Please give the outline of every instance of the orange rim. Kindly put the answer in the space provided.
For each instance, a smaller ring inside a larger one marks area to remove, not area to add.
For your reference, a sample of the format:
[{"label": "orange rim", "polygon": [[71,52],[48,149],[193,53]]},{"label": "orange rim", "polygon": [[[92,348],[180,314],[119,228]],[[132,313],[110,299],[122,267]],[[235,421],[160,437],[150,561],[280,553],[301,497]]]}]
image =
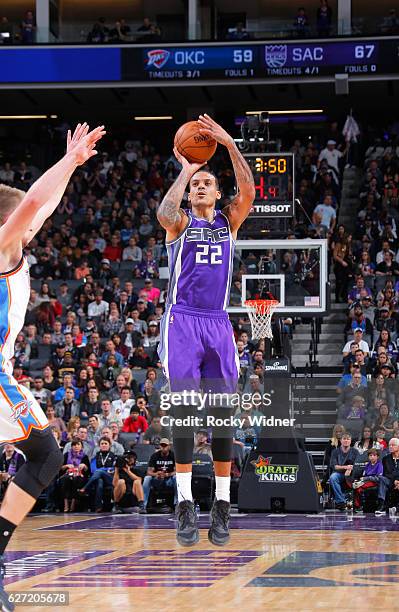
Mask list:
[{"label": "orange rim", "polygon": [[254,299],[245,301],[245,306],[255,309],[258,314],[269,314],[275,308],[280,304],[277,300],[271,300]]}]

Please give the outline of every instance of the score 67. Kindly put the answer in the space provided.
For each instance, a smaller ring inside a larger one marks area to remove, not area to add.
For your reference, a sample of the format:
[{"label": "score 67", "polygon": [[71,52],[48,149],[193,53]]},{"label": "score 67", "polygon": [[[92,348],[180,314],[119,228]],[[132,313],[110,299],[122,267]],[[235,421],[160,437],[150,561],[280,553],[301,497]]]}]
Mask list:
[{"label": "score 67", "polygon": [[356,45],[355,48],[355,58],[358,59],[368,59],[372,56],[375,49],[375,45],[373,44],[367,44],[363,45]]}]

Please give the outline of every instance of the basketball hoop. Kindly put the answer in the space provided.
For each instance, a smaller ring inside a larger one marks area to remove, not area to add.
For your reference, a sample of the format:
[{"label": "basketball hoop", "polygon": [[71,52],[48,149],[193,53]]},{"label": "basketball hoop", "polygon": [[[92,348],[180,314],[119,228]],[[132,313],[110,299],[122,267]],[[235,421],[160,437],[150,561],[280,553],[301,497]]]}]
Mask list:
[{"label": "basketball hoop", "polygon": [[261,339],[265,338],[272,339],[273,337],[271,326],[271,320],[274,310],[279,304],[278,300],[253,299],[251,300],[245,300],[245,306],[247,307],[252,329],[252,339]]}]

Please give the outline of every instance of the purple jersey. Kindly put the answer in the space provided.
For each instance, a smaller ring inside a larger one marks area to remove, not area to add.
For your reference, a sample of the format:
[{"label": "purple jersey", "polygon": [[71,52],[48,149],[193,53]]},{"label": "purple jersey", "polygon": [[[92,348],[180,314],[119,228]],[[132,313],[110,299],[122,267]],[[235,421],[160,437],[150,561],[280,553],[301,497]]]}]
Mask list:
[{"label": "purple jersey", "polygon": [[206,310],[225,310],[228,305],[233,266],[234,244],[228,220],[222,211],[215,210],[212,222],[194,216],[190,210],[186,210],[189,220],[188,226],[181,235],[175,240],[166,244],[168,253],[170,280],[167,303],[171,305],[175,304],[190,308]]}]

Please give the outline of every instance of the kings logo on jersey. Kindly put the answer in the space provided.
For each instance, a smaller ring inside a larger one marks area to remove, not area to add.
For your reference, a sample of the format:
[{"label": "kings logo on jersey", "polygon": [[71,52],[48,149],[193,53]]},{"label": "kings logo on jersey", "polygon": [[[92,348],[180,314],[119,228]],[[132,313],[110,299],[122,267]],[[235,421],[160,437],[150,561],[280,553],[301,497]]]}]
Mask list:
[{"label": "kings logo on jersey", "polygon": [[147,52],[147,58],[146,62],[147,64],[147,68],[154,66],[160,70],[167,62],[170,56],[170,52],[166,50],[159,49],[155,49]]},{"label": "kings logo on jersey", "polygon": [[265,59],[266,63],[269,68],[279,68],[283,67],[286,63],[287,59],[287,45],[265,45]]}]

